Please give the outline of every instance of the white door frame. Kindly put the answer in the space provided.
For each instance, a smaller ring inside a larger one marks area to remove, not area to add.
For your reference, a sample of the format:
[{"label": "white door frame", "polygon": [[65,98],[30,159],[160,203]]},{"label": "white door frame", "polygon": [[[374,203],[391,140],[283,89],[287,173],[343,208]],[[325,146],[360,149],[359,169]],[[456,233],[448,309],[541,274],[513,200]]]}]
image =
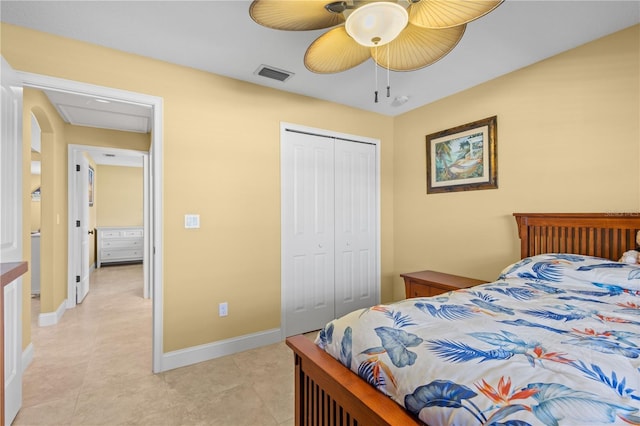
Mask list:
[{"label": "white door frame", "polygon": [[[149,187],[150,183],[148,178],[149,174],[149,163],[148,159],[149,155],[148,151],[141,151],[115,148],[68,144],[68,211],[72,212],[78,202],[78,192],[79,188],[75,185],[75,180],[76,174],[74,164],[77,155],[87,151],[91,153],[109,153],[123,156],[134,155],[141,157],[141,163],[143,170],[143,218],[144,233],[143,272],[144,276],[143,281],[143,298],[150,298],[151,293],[149,277],[150,263],[148,248],[148,237],[150,230],[149,213]],[[72,294],[77,284],[73,271],[79,271],[77,250],[75,252],[72,243],[78,242],[77,237],[73,232],[75,218],[70,213],[68,222],[69,244],[68,250],[69,254],[68,262],[69,266],[68,271],[68,295]],[[74,308],[76,305],[74,298],[68,297],[66,305],[67,309]],[[83,176],[87,174],[82,172]]]},{"label": "white door frame", "polygon": [[145,251],[145,259],[149,259],[149,273],[151,277],[150,287],[153,294],[153,330],[152,334],[153,372],[158,373],[164,371],[163,364],[163,281],[162,268],[163,260],[162,233],[162,208],[163,204],[162,193],[163,185],[162,181],[163,129],[163,99],[159,97],[133,92],[37,74],[22,72],[18,72],[24,86],[41,90],[52,90],[75,94],[96,96],[100,98],[143,105],[150,107],[153,115],[149,167],[145,176],[150,185],[151,189],[145,196],[150,207],[149,212],[150,222],[145,216],[145,226],[149,221],[149,243]]},{"label": "white door frame", "polygon": [[[376,303],[380,303],[381,268],[381,229],[380,212],[381,208],[380,199],[380,172],[381,168],[380,141],[381,140],[367,137],[347,134],[285,122],[280,123],[281,156],[282,154],[282,143],[283,135],[288,129],[298,132],[319,135],[328,137],[369,143],[375,146],[376,162],[375,166],[376,184],[376,222],[375,226],[377,235],[376,240],[376,289],[377,293],[376,298]],[[286,298],[283,273],[285,269],[285,258],[283,254],[284,226],[284,217],[283,213],[287,207],[284,204],[284,182],[281,181],[281,290],[281,337],[284,341],[286,337]],[[283,175],[282,169],[285,163],[281,160],[281,166],[280,175]]]}]

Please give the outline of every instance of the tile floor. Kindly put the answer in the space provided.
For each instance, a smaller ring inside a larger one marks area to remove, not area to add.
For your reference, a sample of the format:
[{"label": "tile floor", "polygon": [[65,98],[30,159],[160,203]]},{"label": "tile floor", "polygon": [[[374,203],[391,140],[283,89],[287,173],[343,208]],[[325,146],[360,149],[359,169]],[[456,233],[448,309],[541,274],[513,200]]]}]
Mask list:
[{"label": "tile floor", "polygon": [[152,304],[142,297],[142,265],[125,265],[104,267],[92,272],[91,290],[84,302],[75,309],[67,310],[59,324],[49,327],[39,327],[36,322],[40,309],[38,299],[32,299],[32,339],[35,357],[23,376],[23,405],[12,425],[230,425],[293,425],[293,354],[284,342],[153,375],[151,371],[151,348]]}]

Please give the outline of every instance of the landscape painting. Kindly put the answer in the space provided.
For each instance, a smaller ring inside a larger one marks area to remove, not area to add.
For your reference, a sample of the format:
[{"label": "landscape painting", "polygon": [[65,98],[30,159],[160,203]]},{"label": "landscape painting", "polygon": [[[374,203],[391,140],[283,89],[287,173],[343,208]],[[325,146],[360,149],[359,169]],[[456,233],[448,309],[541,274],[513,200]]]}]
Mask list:
[{"label": "landscape painting", "polygon": [[497,116],[489,118],[431,134],[426,136],[427,164],[427,193],[435,193],[497,188],[496,151],[496,138]]}]

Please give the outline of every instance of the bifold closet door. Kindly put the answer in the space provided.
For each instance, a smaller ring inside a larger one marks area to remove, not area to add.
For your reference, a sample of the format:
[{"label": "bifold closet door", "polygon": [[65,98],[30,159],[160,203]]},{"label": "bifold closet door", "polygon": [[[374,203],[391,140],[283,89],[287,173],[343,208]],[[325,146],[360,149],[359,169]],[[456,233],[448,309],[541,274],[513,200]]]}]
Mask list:
[{"label": "bifold closet door", "polygon": [[285,334],[288,336],[319,329],[333,319],[356,309],[373,306],[378,302],[377,253],[377,191],[376,152],[375,145],[310,134],[287,131],[281,142],[282,198],[282,283]]},{"label": "bifold closet door", "polygon": [[375,305],[378,299],[377,282],[376,225],[376,168],[375,146],[371,144],[347,141],[336,139],[334,147],[335,215],[335,316],[339,317],[357,309]]},{"label": "bifold closet door", "polygon": [[287,132],[281,144],[282,196],[283,200],[282,223],[282,253],[283,295],[286,335],[288,336],[318,329],[334,318],[334,141],[329,138],[294,132]]}]

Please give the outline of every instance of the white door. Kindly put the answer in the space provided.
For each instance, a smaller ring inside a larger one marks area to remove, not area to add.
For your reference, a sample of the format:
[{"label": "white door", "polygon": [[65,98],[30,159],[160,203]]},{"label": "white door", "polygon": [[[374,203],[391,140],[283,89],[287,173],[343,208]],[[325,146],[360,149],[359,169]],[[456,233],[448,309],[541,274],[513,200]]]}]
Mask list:
[{"label": "white door", "polygon": [[379,290],[377,196],[377,162],[375,145],[308,133],[301,133],[283,128],[281,139],[282,223],[282,269],[283,333],[287,336],[319,329],[332,319],[357,309],[375,305],[379,300]]},{"label": "white door", "polygon": [[[22,87],[20,79],[4,58],[1,58],[1,112],[0,169],[0,262],[13,262],[23,260],[22,245]],[[5,344],[4,361],[5,383],[4,382],[5,414],[4,424],[10,425],[20,409],[22,400],[22,326],[21,322],[22,312],[22,278],[18,278],[4,289],[4,340]]]},{"label": "white door", "polygon": [[285,329],[287,336],[320,328],[334,317],[334,198],[333,141],[328,138],[289,132],[283,138],[281,146],[283,206],[282,217],[282,281]]},{"label": "white door", "polygon": [[376,157],[375,146],[371,144],[335,139],[335,146],[335,316],[339,317],[357,309],[373,306],[377,303],[378,295],[376,232],[377,221],[376,216]]},{"label": "white door", "polygon": [[[75,221],[74,225],[75,253],[74,257],[76,289],[75,295],[76,303],[81,303],[89,291],[90,285],[90,279],[89,250],[90,246],[89,229],[89,163],[83,152],[75,150],[75,197],[74,215]],[[95,180],[95,175],[90,177]],[[73,297],[73,295],[68,295],[68,297]]]}]

